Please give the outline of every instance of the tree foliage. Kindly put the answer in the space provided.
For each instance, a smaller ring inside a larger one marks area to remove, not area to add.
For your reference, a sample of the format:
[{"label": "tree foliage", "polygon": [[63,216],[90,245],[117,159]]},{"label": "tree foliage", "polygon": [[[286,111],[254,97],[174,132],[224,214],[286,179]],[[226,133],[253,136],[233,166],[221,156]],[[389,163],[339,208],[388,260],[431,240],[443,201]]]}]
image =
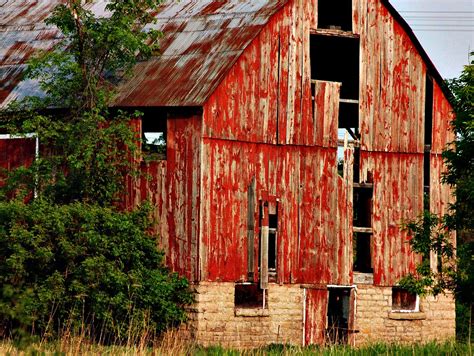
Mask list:
[{"label": "tree foliage", "polygon": [[138,60],[149,58],[156,50],[157,30],[143,30],[151,25],[160,0],[109,0],[103,16],[97,16],[89,9],[90,1],[69,0],[55,8],[47,23],[58,28],[64,38],[50,51],[38,53],[29,63],[25,78],[38,82],[43,94],[15,102],[0,113],[0,129],[16,135],[33,132],[40,142],[40,154],[31,165],[8,172],[0,190],[0,322],[0,332],[9,333],[20,330],[47,335],[59,332],[67,325],[74,329],[87,325],[93,336],[102,340],[123,340],[131,330],[159,332],[185,319],[184,306],[192,301],[187,281],[164,267],[162,254],[157,251],[155,237],[150,235],[149,207],[145,206],[129,212],[119,210],[120,202],[124,197],[125,179],[139,174],[133,162],[137,138],[128,121],[141,113],[109,110],[118,82],[128,75]]},{"label": "tree foliage", "polygon": [[145,207],[134,212],[124,213],[108,208],[76,202],[64,205],[53,205],[42,199],[36,199],[28,204],[18,201],[0,203],[0,330],[14,334],[23,331],[33,332],[46,337],[67,332],[85,332],[98,341],[109,342],[129,341],[130,336],[141,337],[145,332],[152,336],[186,319],[183,307],[191,301],[187,281],[168,271],[163,265],[163,255],[157,250],[155,241],[146,233],[150,223],[148,217],[149,210]]},{"label": "tree foliage", "polygon": [[[405,225],[411,237],[410,243],[414,251],[424,256],[424,262],[418,266],[416,275],[410,274],[401,280],[400,284],[406,288],[419,294],[431,293],[436,295],[446,290],[450,290],[456,293],[458,300],[467,304],[472,304],[473,300],[474,270],[473,262],[474,256],[474,241],[473,237],[474,227],[473,213],[474,209],[474,62],[467,65],[459,78],[447,81],[448,86],[452,93],[451,101],[454,107],[455,119],[452,123],[452,127],[456,135],[455,141],[449,144],[443,153],[447,169],[442,181],[452,186],[456,200],[450,207],[449,212],[443,216],[436,216],[427,211],[418,219]],[[429,267],[429,256],[433,251],[438,257],[438,271],[432,271]],[[451,236],[452,232],[457,232],[458,241],[456,250]]]}]

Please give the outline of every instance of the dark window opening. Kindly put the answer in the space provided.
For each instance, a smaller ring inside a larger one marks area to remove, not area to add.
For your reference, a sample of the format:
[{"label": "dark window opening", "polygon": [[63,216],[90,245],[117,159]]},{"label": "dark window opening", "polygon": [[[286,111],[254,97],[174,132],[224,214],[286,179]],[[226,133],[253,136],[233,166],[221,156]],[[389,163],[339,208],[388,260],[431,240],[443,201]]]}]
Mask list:
[{"label": "dark window opening", "polygon": [[[359,49],[359,39],[343,37],[319,35],[311,35],[310,40],[311,72],[311,78],[315,80],[337,82],[341,83],[340,103],[339,114],[339,128],[345,128],[355,140],[359,138]],[[315,95],[313,88],[313,96]]]},{"label": "dark window opening", "polygon": [[341,90],[341,99],[346,99],[359,100],[359,39],[342,37],[319,35],[311,35],[310,41],[311,75],[312,79],[317,80],[338,82],[342,83]]},{"label": "dark window opening", "polygon": [[257,284],[235,284],[234,304],[236,308],[268,308],[266,301],[266,291],[262,289],[261,290]]},{"label": "dark window opening", "polygon": [[357,183],[358,182],[360,181],[360,148],[358,147],[357,146],[354,150],[354,154],[353,173],[353,181]]},{"label": "dark window opening", "polygon": [[268,256],[268,263],[269,273],[275,275],[277,266],[277,239],[278,223],[277,206],[275,206],[274,214],[269,214],[269,233]]},{"label": "dark window opening", "polygon": [[433,81],[427,74],[426,79],[426,84],[425,107],[425,132],[424,145],[432,145],[432,135],[433,113]]},{"label": "dark window opening", "polygon": [[353,270],[357,272],[366,273],[373,273],[372,254],[372,233],[354,233],[353,244],[353,259],[354,257],[353,266]]},{"label": "dark window opening", "polygon": [[423,167],[424,165],[423,183],[424,187],[423,192],[424,192],[423,197],[424,210],[430,211],[430,186],[431,176],[430,178],[431,173],[430,152],[425,152],[424,154],[424,158]]},{"label": "dark window opening", "polygon": [[318,5],[318,28],[323,29],[331,29],[347,31],[352,31],[352,0],[319,0]]},{"label": "dark window opening", "polygon": [[261,279],[267,279],[272,282],[276,281],[277,269],[277,263],[278,255],[277,251],[278,247],[278,202],[274,201],[270,202],[266,202],[261,203],[260,210],[260,231],[259,254],[259,267]]},{"label": "dark window opening", "polygon": [[166,160],[167,148],[167,124],[166,119],[160,118],[147,118],[142,120],[142,149],[143,155],[146,160]]},{"label": "dark window opening", "polygon": [[350,302],[351,290],[348,288],[328,288],[329,294],[328,300],[327,319],[328,323],[327,328],[327,342],[334,344],[346,344],[348,340],[349,324]]},{"label": "dark window opening", "polygon": [[353,204],[354,213],[353,218],[353,227],[359,227],[368,228],[372,227],[372,223],[373,187],[371,184],[365,185],[361,185],[363,184],[354,187]]},{"label": "dark window opening", "polygon": [[396,287],[392,287],[392,311],[419,311],[419,302],[416,294],[410,292],[402,288]]}]

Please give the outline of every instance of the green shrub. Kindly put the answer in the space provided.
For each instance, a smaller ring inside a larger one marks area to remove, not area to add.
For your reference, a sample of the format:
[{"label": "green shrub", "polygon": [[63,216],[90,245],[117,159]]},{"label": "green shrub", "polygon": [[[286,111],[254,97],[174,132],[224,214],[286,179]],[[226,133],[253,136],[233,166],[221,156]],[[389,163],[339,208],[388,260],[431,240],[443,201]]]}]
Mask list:
[{"label": "green shrub", "polygon": [[163,255],[158,250],[154,238],[145,232],[149,230],[148,207],[132,212],[119,212],[111,208],[83,203],[56,205],[41,199],[36,199],[28,204],[18,201],[0,202],[0,331],[11,338],[16,331],[55,336],[64,331],[87,331],[93,339],[108,342],[119,342],[129,340],[131,335],[141,335],[145,332],[158,333],[185,320],[184,306],[192,301],[187,281],[168,270],[163,264]]}]

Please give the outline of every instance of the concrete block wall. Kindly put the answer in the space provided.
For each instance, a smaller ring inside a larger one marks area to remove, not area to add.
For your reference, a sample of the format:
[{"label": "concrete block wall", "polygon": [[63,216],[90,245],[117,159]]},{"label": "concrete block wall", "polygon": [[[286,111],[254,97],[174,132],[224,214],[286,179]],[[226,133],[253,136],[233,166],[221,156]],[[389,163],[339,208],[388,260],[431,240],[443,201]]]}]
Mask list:
[{"label": "concrete block wall", "polygon": [[450,295],[434,297],[430,296],[420,300],[420,313],[392,313],[392,287],[376,287],[368,285],[359,285],[357,289],[356,304],[355,327],[360,332],[355,334],[355,344],[358,345],[375,342],[404,343],[418,342],[422,343],[435,340],[440,341],[455,339],[455,305],[454,298]]},{"label": "concrete block wall", "polygon": [[192,312],[191,323],[188,327],[196,342],[204,346],[215,345],[237,348],[251,348],[274,343],[286,343],[301,345],[303,337],[302,323],[303,319],[303,289],[298,285],[284,285],[270,284],[268,291],[268,309],[236,309],[234,305],[234,297],[235,283],[206,283],[201,282],[196,288],[196,305]]}]

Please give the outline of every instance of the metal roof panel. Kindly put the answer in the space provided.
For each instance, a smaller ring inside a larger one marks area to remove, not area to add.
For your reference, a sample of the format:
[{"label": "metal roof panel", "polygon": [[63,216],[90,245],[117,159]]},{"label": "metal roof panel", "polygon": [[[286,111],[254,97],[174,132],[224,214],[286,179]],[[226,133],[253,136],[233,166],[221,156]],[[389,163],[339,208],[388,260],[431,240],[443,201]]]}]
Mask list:
[{"label": "metal roof panel", "polygon": [[[130,80],[120,85],[116,106],[202,106],[245,49],[273,14],[281,8],[289,0],[168,0],[160,7],[160,11],[156,15],[157,23],[148,26],[162,31],[164,35],[160,41],[161,55],[137,65]],[[54,8],[61,0],[38,1],[34,0],[7,0],[0,10],[0,33],[2,37],[0,48],[0,106],[4,106],[13,99],[39,92],[38,85],[30,81],[21,83],[21,75],[26,62],[37,49],[48,50],[60,41],[60,35],[56,29],[45,25],[44,21]],[[90,7],[92,11],[100,16],[106,16],[105,8],[106,0],[97,0]]]}]

